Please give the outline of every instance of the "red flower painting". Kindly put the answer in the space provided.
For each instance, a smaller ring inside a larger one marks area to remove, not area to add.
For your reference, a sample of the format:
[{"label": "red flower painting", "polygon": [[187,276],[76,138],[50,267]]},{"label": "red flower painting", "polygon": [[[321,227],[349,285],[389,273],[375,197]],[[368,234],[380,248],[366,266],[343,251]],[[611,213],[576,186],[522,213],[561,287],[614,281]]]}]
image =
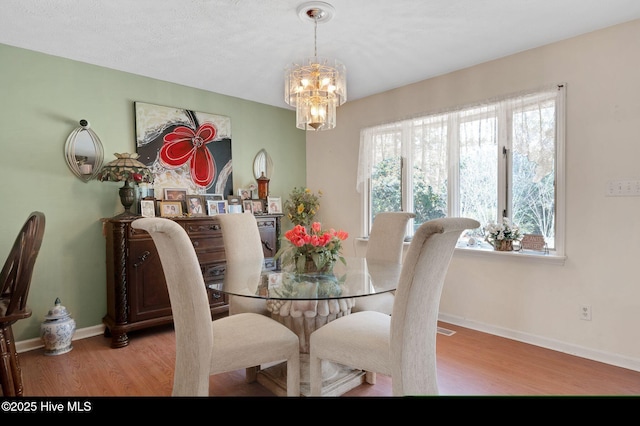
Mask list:
[{"label": "red flower painting", "polygon": [[211,123],[205,123],[194,130],[185,126],[178,126],[170,133],[164,136],[164,142],[159,153],[159,157],[164,166],[170,168],[177,168],[190,161],[190,167],[191,179],[196,185],[206,188],[213,182],[216,172],[216,168],[214,160],[206,145],[214,140],[216,133],[216,129]]}]

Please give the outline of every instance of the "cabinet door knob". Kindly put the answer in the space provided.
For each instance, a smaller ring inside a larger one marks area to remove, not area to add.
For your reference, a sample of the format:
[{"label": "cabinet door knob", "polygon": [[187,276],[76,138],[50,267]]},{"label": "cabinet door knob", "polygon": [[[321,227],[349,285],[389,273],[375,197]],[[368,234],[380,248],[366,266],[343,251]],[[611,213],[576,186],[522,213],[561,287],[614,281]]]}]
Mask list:
[{"label": "cabinet door knob", "polygon": [[209,226],[209,229],[212,230],[218,230],[220,229],[220,225],[218,224],[213,224]]},{"label": "cabinet door knob", "polygon": [[192,241],[194,247],[198,247],[199,246],[199,242],[197,241]]}]

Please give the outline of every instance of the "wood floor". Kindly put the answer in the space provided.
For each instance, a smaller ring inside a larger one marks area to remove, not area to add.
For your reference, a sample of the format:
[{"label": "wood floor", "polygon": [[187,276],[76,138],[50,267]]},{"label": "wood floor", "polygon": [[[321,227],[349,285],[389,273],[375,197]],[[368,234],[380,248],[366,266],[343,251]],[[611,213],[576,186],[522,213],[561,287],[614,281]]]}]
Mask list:
[{"label": "wood floor", "polygon": [[[437,363],[440,394],[454,396],[500,395],[505,396],[558,396],[562,395],[583,396],[605,396],[640,395],[640,372],[617,367],[553,351],[441,322],[443,327],[457,332],[451,336],[437,335]],[[118,349],[110,349],[110,339],[100,336],[73,341],[73,351],[57,356],[44,356],[42,348],[19,354],[23,375],[25,396],[44,397],[67,396],[103,397],[114,396],[171,396],[175,343],[171,326],[149,329],[131,333],[129,346]],[[211,377],[210,396],[274,396],[271,392],[258,383],[245,383],[243,370]],[[376,397],[391,396],[391,379],[379,374],[375,385],[364,384],[346,393],[343,397]]]}]

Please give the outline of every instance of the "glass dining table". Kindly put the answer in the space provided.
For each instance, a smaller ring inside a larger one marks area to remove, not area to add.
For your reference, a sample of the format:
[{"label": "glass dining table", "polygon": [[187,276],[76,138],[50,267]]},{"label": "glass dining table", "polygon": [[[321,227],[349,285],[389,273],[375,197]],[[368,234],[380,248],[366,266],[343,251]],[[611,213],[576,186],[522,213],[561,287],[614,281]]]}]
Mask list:
[{"label": "glass dining table", "polygon": [[[390,262],[374,261],[358,257],[345,258],[346,264],[338,261],[335,265],[332,273],[299,273],[285,268],[276,270],[264,270],[261,265],[251,265],[244,263],[227,262],[224,281],[207,285],[212,289],[236,297],[263,299],[272,318],[284,324],[298,335],[300,341],[301,363],[301,393],[306,396],[309,392],[308,379],[308,367],[309,339],[312,332],[331,321],[351,313],[351,309],[361,298],[376,294],[391,293],[396,289],[402,265]],[[340,395],[364,382],[364,372],[324,361],[323,366],[324,383],[323,388],[323,395],[334,396]],[[260,369],[257,380],[278,395],[286,395],[286,368],[281,364]]]}]

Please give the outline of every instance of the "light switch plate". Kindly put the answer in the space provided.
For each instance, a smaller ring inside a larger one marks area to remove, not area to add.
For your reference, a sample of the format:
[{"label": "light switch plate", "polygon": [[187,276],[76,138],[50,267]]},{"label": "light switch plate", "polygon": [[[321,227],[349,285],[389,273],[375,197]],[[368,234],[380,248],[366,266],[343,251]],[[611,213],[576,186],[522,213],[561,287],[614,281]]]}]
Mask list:
[{"label": "light switch plate", "polygon": [[613,180],[606,183],[605,194],[607,196],[621,197],[619,196],[640,196],[640,180]]}]

